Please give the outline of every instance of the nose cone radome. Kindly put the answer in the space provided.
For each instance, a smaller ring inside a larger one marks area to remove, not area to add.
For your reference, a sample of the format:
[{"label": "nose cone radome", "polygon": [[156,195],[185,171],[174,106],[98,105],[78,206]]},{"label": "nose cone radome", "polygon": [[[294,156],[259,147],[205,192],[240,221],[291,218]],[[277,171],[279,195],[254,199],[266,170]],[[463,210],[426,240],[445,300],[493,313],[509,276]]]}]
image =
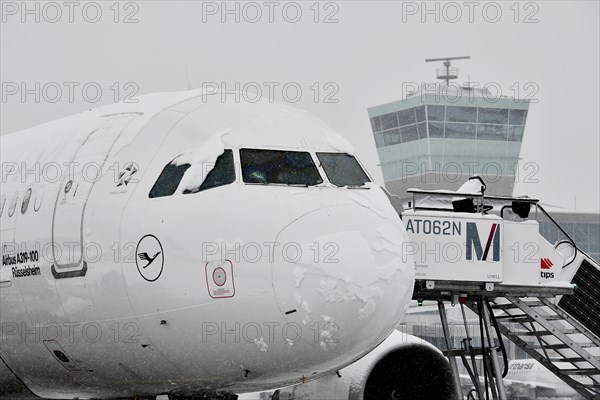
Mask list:
[{"label": "nose cone radome", "polygon": [[403,244],[407,239],[403,226],[391,209],[373,209],[362,204],[320,208],[297,219],[282,230],[276,238],[277,246],[272,264],[273,284],[278,304],[288,323],[301,328],[302,336],[298,342],[314,353],[321,352],[324,358],[331,358],[336,354],[347,357],[359,357],[381,341],[393,330],[408,305],[413,290],[414,268],[412,258],[403,255]]}]

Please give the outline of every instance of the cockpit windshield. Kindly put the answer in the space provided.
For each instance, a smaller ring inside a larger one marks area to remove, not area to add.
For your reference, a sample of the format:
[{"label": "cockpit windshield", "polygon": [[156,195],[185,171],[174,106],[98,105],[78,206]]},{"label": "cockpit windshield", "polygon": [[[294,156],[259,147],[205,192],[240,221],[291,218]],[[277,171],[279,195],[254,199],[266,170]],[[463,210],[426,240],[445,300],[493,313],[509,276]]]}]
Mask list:
[{"label": "cockpit windshield", "polygon": [[[198,186],[187,188],[182,192],[185,194],[195,193],[216,187],[227,185],[233,183],[236,179],[234,162],[232,150],[227,149],[217,159],[214,166]],[[180,164],[176,164],[177,157],[167,165],[166,165],[149,193],[150,198],[170,196],[175,193],[185,173],[192,166],[188,163]]]},{"label": "cockpit windshield", "polygon": [[318,152],[317,156],[330,182],[337,186],[347,186],[351,187],[362,186],[370,180],[354,156],[343,153],[328,153]]},{"label": "cockpit windshield", "polygon": [[[240,158],[243,182],[249,184],[269,184],[295,186],[315,186],[324,182],[310,152],[279,150],[255,149],[244,148],[240,150]],[[337,153],[317,152],[316,155],[329,181],[336,186],[354,188],[364,186],[370,179],[354,157],[344,153]],[[233,151],[228,149],[217,158],[214,166],[198,186],[185,188],[182,194],[190,194],[233,183],[236,179]],[[189,163],[177,164],[178,157],[166,165],[149,193],[150,198],[170,196],[175,193],[183,177],[191,166]]]},{"label": "cockpit windshield", "polygon": [[245,183],[260,184],[276,184],[291,185],[310,186],[317,185],[323,182],[310,153],[306,152],[273,150],[253,149],[240,149],[240,158],[242,170],[242,178]]},{"label": "cockpit windshield", "polygon": [[190,164],[177,165],[171,162],[167,165],[166,165],[149,193],[149,197],[152,198],[170,196],[174,194],[185,172],[190,166]]},{"label": "cockpit windshield", "polygon": [[195,193],[215,187],[227,185],[234,182],[236,178],[233,154],[232,150],[225,150],[225,152],[218,157],[213,168],[211,170],[206,176],[201,185],[189,189],[185,189],[183,193],[186,194]]}]

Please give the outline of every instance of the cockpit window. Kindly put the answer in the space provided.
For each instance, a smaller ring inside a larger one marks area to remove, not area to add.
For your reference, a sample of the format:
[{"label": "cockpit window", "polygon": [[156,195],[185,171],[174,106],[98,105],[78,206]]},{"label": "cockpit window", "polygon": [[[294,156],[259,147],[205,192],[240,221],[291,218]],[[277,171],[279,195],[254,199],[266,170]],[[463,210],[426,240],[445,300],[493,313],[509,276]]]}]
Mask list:
[{"label": "cockpit window", "polygon": [[370,180],[358,162],[353,156],[343,153],[317,153],[317,156],[328,178],[331,183],[337,186],[362,186]]},{"label": "cockpit window", "polygon": [[172,162],[165,166],[159,177],[152,188],[149,194],[150,198],[169,196],[174,194],[186,170],[190,167],[189,163],[178,165],[176,165]]},{"label": "cockpit window", "polygon": [[225,150],[225,152],[218,157],[213,168],[210,171],[200,186],[190,189],[185,189],[183,193],[186,194],[195,193],[215,187],[227,185],[234,182],[236,178],[233,154],[232,150]]},{"label": "cockpit window", "polygon": [[[217,159],[214,166],[207,175],[200,186],[193,188],[184,190],[183,194],[196,193],[208,189],[229,184],[235,182],[235,170],[232,150],[225,150]],[[184,175],[191,165],[187,163],[179,165],[176,164],[177,157],[165,167],[149,193],[150,198],[170,196],[174,194]]]},{"label": "cockpit window", "polygon": [[241,149],[240,152],[243,180],[246,183],[263,184],[279,184],[308,186],[317,185],[323,182],[310,153],[306,152],[271,150],[247,149]]}]

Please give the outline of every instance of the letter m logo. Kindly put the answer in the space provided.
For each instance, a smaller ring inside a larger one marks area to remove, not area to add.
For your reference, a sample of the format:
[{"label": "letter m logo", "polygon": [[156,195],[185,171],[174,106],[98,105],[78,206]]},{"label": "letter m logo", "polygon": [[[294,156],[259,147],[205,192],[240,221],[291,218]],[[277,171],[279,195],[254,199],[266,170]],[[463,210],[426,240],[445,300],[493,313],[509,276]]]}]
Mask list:
[{"label": "letter m logo", "polygon": [[472,222],[466,222],[466,260],[473,260],[473,249],[474,249],[477,260],[486,261],[488,258],[490,247],[493,247],[492,261],[500,261],[500,225],[497,223],[492,224],[486,243],[485,248],[482,247],[476,223]]}]

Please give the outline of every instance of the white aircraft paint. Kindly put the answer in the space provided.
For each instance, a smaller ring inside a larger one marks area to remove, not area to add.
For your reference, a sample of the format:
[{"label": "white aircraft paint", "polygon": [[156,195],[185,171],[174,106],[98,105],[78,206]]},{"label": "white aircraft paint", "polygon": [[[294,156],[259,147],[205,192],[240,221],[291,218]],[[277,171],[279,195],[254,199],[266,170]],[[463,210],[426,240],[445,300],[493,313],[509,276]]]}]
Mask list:
[{"label": "white aircraft paint", "polygon": [[[0,271],[1,361],[35,394],[49,398],[109,397],[211,391],[244,392],[285,386],[331,374],[367,354],[390,334],[408,306],[413,291],[413,261],[402,257],[402,245],[407,239],[404,228],[384,192],[374,183],[360,189],[331,185],[314,152],[353,153],[350,145],[338,134],[311,114],[286,105],[260,100],[255,103],[222,102],[220,95],[206,96],[200,91],[142,96],[136,104],[114,104],[2,137],[1,233],[3,262]],[[245,184],[241,179],[240,148],[288,150],[310,152],[324,182],[310,187]],[[183,189],[200,184],[224,148],[233,150],[237,182],[193,194],[182,194]],[[164,167],[173,160],[192,164],[173,196],[149,198],[149,193]],[[264,251],[256,260],[245,254],[224,254],[205,251],[206,244],[217,244],[227,251],[250,243],[260,244]],[[303,250],[301,257],[292,261],[280,251],[288,242]],[[336,262],[325,262],[328,242],[334,244]],[[0,386],[13,375],[0,373]],[[50,180],[54,167],[60,174]],[[321,255],[313,255],[316,242]],[[96,171],[100,179],[89,179]]]}]

